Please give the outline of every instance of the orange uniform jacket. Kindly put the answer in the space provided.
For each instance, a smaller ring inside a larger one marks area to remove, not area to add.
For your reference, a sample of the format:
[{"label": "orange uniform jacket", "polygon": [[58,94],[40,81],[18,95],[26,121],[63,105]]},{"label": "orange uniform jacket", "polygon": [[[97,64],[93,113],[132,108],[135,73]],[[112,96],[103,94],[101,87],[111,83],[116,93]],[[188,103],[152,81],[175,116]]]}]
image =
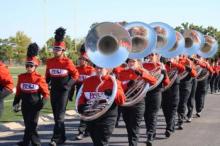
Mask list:
[{"label": "orange uniform jacket", "polygon": [[179,61],[179,63],[184,65],[191,64],[192,65],[191,68],[192,69],[190,73],[191,78],[192,77],[196,77],[197,76],[197,72],[195,68],[195,65],[192,63],[193,62],[188,59],[184,58],[180,58]]},{"label": "orange uniform jacket", "polygon": [[55,57],[47,60],[46,75],[46,80],[49,81],[47,80],[51,77],[57,78],[62,77],[67,77],[69,75],[71,76],[73,80],[77,80],[79,76],[79,74],[75,66],[72,61],[68,58],[67,57],[57,58]]},{"label": "orange uniform jacket", "polygon": [[49,98],[49,93],[48,86],[46,82],[44,77],[43,77],[39,74],[36,72],[31,72],[33,73],[28,73],[20,74],[18,77],[18,81],[17,85],[16,96],[19,96],[21,92],[29,94],[30,92],[30,94],[35,93],[39,93],[45,98]]},{"label": "orange uniform jacket", "polygon": [[208,63],[203,61],[199,61],[198,64],[199,65],[203,68],[205,68],[211,73],[213,73],[213,70],[209,64],[208,66]]},{"label": "orange uniform jacket", "polygon": [[[88,100],[93,99],[99,97],[104,97],[104,91],[108,89],[113,89],[113,83],[110,77],[111,76],[102,76],[100,80],[100,76],[92,76],[84,80],[83,85],[82,93],[79,100],[79,105],[86,104]],[[121,105],[125,103],[126,98],[124,94],[123,90],[121,86],[121,82],[119,81],[117,81],[118,88],[117,89],[117,93],[115,98],[115,102],[117,105]],[[99,85],[98,92],[96,92],[96,89]],[[104,82],[101,84],[99,83]]]},{"label": "orange uniform jacket", "polygon": [[[157,67],[162,66],[158,63],[143,63],[143,67],[147,70],[150,71]],[[169,79],[168,75],[164,78],[163,83],[163,85],[166,86],[170,83],[170,79]]]},{"label": "orange uniform jacket", "polygon": [[120,72],[122,71],[127,67],[125,65],[121,65],[113,69],[113,73],[118,77]]},{"label": "orange uniform jacket", "polygon": [[80,83],[84,82],[82,81],[84,80],[95,73],[95,69],[93,67],[89,66],[78,66],[76,67],[79,73],[79,77],[78,82]]},{"label": "orange uniform jacket", "polygon": [[215,74],[219,75],[219,72],[220,70],[218,66],[213,66],[212,68]]},{"label": "orange uniform jacket", "polygon": [[[127,68],[121,71],[120,72],[118,76],[118,81],[119,79],[122,83],[124,91],[126,91],[128,87],[127,86],[128,82],[131,80],[135,80],[138,76],[133,69]],[[137,70],[142,73],[142,78],[151,85],[155,84],[157,81],[157,79],[149,74],[145,73],[143,70],[139,69]]]},{"label": "orange uniform jacket", "polygon": [[185,71],[185,69],[184,65],[180,64],[181,63],[171,62],[171,65],[166,64],[165,67],[168,73],[171,69],[176,68],[178,70],[178,74],[180,74]]},{"label": "orange uniform jacket", "polygon": [[0,86],[1,86],[5,88],[6,88],[12,92],[13,88],[14,88],[12,76],[11,76],[9,71],[7,67],[2,63],[0,65]]}]

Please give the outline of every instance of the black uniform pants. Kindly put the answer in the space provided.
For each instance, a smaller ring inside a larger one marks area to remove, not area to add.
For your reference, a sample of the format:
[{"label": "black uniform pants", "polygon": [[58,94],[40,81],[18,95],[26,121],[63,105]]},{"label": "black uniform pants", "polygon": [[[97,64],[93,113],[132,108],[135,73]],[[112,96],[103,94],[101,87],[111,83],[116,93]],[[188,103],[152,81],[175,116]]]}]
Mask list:
[{"label": "black uniform pants", "polygon": [[121,108],[123,119],[125,123],[128,135],[129,146],[137,146],[139,135],[140,124],[142,120],[144,114],[145,108],[145,104],[144,100],[141,100],[140,102],[130,107],[121,107]]},{"label": "black uniform pants", "polygon": [[30,141],[31,142],[33,146],[40,146],[41,144],[40,145],[40,141],[37,131],[37,127],[39,116],[39,110],[37,110],[35,106],[28,105],[22,104],[22,113],[24,121],[24,123],[25,127],[23,140],[24,146],[29,146]]},{"label": "black uniform pants", "polygon": [[195,96],[196,106],[196,111],[197,113],[201,112],[204,107],[205,98],[207,90],[207,78],[203,80],[198,82]]},{"label": "black uniform pants", "polygon": [[3,112],[4,106],[4,98],[10,94],[12,92],[10,91],[6,88],[4,88],[0,86],[0,118]]},{"label": "black uniform pants", "polygon": [[121,116],[122,111],[120,105],[118,108],[118,113],[116,123],[117,125],[119,121]]},{"label": "black uniform pants", "polygon": [[215,90],[215,86],[216,78],[217,78],[216,74],[214,74],[211,79],[210,84],[211,93],[216,92]]},{"label": "black uniform pants", "polygon": [[65,89],[61,90],[52,89],[51,92],[51,104],[54,118],[55,124],[53,131],[53,136],[51,140],[51,141],[55,141],[57,143],[61,142],[61,143],[66,140],[65,133],[65,128],[64,121],[66,109],[67,104],[68,100],[68,96],[69,90]]},{"label": "black uniform pants", "polygon": [[178,108],[177,113],[178,111],[178,123],[179,125],[183,124],[183,120],[185,119],[185,115],[188,99],[189,99],[192,87],[192,80],[189,80],[185,81],[181,81],[180,84],[179,88],[180,96]]},{"label": "black uniform pants", "polygon": [[217,74],[214,82],[214,91],[217,92],[218,90],[218,81],[219,79]]},{"label": "black uniform pants", "polygon": [[175,130],[175,119],[177,111],[178,103],[179,105],[179,83],[174,82],[174,84],[168,89],[162,93],[162,109],[165,117],[166,125],[166,130],[174,132]]},{"label": "black uniform pants", "polygon": [[209,74],[207,81],[206,92],[206,94],[208,94],[208,90],[211,89],[210,83],[212,78],[212,74]]},{"label": "black uniform pants", "polygon": [[162,93],[161,88],[158,88],[157,86],[157,88],[151,91],[150,91],[146,94],[145,101],[145,111],[144,116],[146,127],[147,133],[146,131],[147,135],[148,138],[154,136],[155,136],[156,132],[157,120],[158,112],[161,106],[162,97]]},{"label": "black uniform pants", "polygon": [[188,118],[192,118],[193,112],[195,101],[195,97],[197,86],[197,79],[193,78],[192,81],[192,87],[189,99],[188,100],[187,105],[188,111],[187,116]]},{"label": "black uniform pants", "polygon": [[113,104],[109,110],[102,116],[95,120],[87,122],[87,127],[90,134],[90,136],[93,142],[94,146],[108,146],[109,140],[112,133],[114,129],[116,121],[117,115],[117,107],[114,102]]},{"label": "black uniform pants", "polygon": [[218,81],[218,90],[220,93],[220,75],[218,75],[219,80]]},{"label": "black uniform pants", "polygon": [[219,88],[220,76],[220,75],[218,75],[216,76],[215,87],[215,91],[218,92]]}]

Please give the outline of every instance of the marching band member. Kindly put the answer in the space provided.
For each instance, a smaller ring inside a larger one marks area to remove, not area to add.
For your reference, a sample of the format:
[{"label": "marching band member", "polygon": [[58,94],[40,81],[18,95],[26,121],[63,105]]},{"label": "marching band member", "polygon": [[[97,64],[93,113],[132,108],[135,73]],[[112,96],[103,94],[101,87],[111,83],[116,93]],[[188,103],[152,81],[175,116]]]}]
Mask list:
[{"label": "marching band member", "polygon": [[[139,136],[139,132],[140,124],[144,114],[145,109],[145,105],[144,98],[143,100],[130,107],[121,107],[123,118],[125,122],[128,135],[129,146],[137,146]],[[135,59],[129,59],[127,60],[128,64],[128,68],[125,69],[120,72],[118,78],[121,82],[122,81],[124,91],[126,91],[126,90],[134,85],[134,80],[140,76],[141,77],[147,82],[151,85],[155,84],[156,82],[156,78],[152,76],[142,69],[138,64],[137,60]]]},{"label": "marching band member", "polygon": [[218,88],[218,92],[220,92],[220,59],[218,59],[218,64],[217,68],[218,72],[218,85],[217,83]]},{"label": "marching band member", "polygon": [[151,71],[156,68],[159,67],[160,67],[161,71],[161,75],[162,73],[164,76],[163,81],[154,89],[148,92],[147,93],[145,99],[145,110],[144,117],[146,126],[147,142],[147,146],[151,146],[153,141],[156,136],[156,132],[157,118],[158,113],[161,106],[162,94],[162,88],[163,86],[167,86],[170,82],[169,78],[166,71],[163,67],[163,64],[159,63],[159,57],[157,54],[153,54],[153,53],[148,56],[149,62],[145,62],[144,61],[143,66],[146,70]]},{"label": "marching band member", "polygon": [[5,64],[3,64],[0,60],[0,118],[3,112],[4,106],[4,98],[13,92],[12,89],[13,91],[14,84],[13,86],[13,81],[12,76],[11,76],[9,71]]},{"label": "marching band member", "polygon": [[185,119],[185,115],[188,99],[189,99],[192,87],[192,78],[195,78],[197,75],[197,71],[196,73],[195,67],[190,59],[188,59],[188,57],[184,55],[182,55],[181,57],[180,55],[179,62],[181,64],[185,64],[186,71],[188,72],[188,75],[180,81],[179,91],[180,95],[179,97],[180,97],[178,108],[178,129],[182,130],[183,128],[183,120]]},{"label": "marching band member", "polygon": [[[108,142],[111,135],[115,126],[115,124],[117,116],[117,107],[118,105],[122,105],[125,101],[126,98],[124,94],[123,90],[121,86],[121,82],[117,81],[118,88],[117,89],[117,93],[114,101],[109,110],[100,117],[94,120],[90,121],[87,122],[88,130],[92,139],[94,146],[108,146]],[[82,93],[79,100],[78,108],[78,112],[81,113],[86,109],[87,103],[88,103],[92,100],[96,100],[100,96],[104,99],[112,95],[113,85],[113,83],[110,76],[109,75],[110,71],[107,69],[96,66],[95,68],[98,75],[92,76],[84,80],[83,85]]]},{"label": "marching band member", "polygon": [[210,83],[212,76],[213,72],[214,74],[214,69],[213,71],[210,61],[211,60],[207,58],[206,60],[205,58],[205,60],[207,64],[207,67],[208,65],[211,70],[211,72],[209,72],[209,75],[207,81],[207,85],[206,88],[207,86],[206,93],[207,95],[208,93],[208,89],[210,89]]},{"label": "marching band member", "polygon": [[[195,101],[195,96],[197,88],[197,80],[196,78],[192,78],[192,82],[191,83],[192,85],[189,98],[187,102],[187,107],[188,111],[186,115],[186,122],[190,123],[192,120],[193,116],[193,112]],[[191,57],[189,58],[192,62],[193,66],[194,66],[198,65],[197,60]],[[195,57],[197,56],[192,56]]]},{"label": "marching band member", "polygon": [[214,68],[215,72],[215,74],[214,74],[216,77],[214,83],[214,91],[215,93],[218,92],[218,86],[219,78],[220,70],[218,62],[218,60],[216,59]]},{"label": "marching band member", "polygon": [[[166,137],[170,137],[170,136],[175,130],[175,119],[177,111],[178,104],[179,102],[179,85],[180,81],[178,76],[177,77],[174,82],[172,86],[168,89],[166,91],[162,92],[162,108],[165,118],[166,124],[166,128],[165,135]],[[171,59],[166,59],[164,63],[165,63],[165,67],[167,71],[168,72],[169,72],[173,70],[177,70],[179,75],[180,74],[185,71],[185,66],[177,62],[175,58],[173,60]]]},{"label": "marching band member", "polygon": [[[44,106],[49,98],[49,95],[48,86],[46,82],[44,77],[43,77],[38,73],[36,71],[37,66],[39,65],[39,61],[35,56],[37,55],[38,47],[36,43],[34,43],[29,45],[27,55],[28,57],[25,64],[26,70],[28,72],[19,75],[18,78],[17,88],[16,93],[13,104],[14,109],[15,113],[19,111],[19,104],[20,100],[22,101],[21,105],[21,109],[24,121],[24,125],[25,127],[23,141],[16,143],[20,146],[29,146],[30,141],[31,142],[33,146],[40,146],[40,140],[37,131],[37,126],[39,117],[39,113],[40,111]],[[43,96],[42,98],[40,97]]]},{"label": "marching band member", "polygon": [[210,82],[210,86],[211,94],[215,93],[215,81],[217,77],[217,73],[216,68],[215,69],[216,64],[214,60],[211,60],[211,66],[213,71]]},{"label": "marching band member", "polygon": [[54,118],[55,124],[53,132],[53,135],[51,140],[50,145],[53,146],[57,144],[62,144],[66,141],[65,130],[64,119],[69,92],[71,87],[78,78],[79,74],[75,66],[71,60],[69,58],[65,57],[64,53],[65,49],[66,51],[65,42],[63,41],[65,33],[65,29],[61,27],[55,31],[55,41],[53,51],[54,57],[50,59],[47,60],[46,67],[46,79],[47,83],[49,83],[51,87],[51,102]]},{"label": "marching band member", "polygon": [[[77,80],[76,84],[75,82],[76,90],[77,90],[76,93],[77,94],[84,80],[92,75],[96,74],[95,73],[95,69],[91,66],[89,64],[90,62],[88,57],[85,51],[82,52],[82,49],[81,50],[81,56],[79,58],[79,66],[76,67],[79,73],[79,80]],[[78,129],[79,133],[76,137],[77,140],[79,140],[83,139],[84,136],[88,136],[88,132],[86,126],[87,128],[86,123],[86,122],[82,120],[80,120],[80,124]],[[84,46],[83,44],[81,48],[85,48],[84,47]]]},{"label": "marching band member", "polygon": [[[206,78],[200,81],[198,81],[195,93],[195,100],[196,110],[196,114],[199,118],[201,112],[204,107],[205,95],[206,97],[208,82],[208,77],[206,77]],[[199,56],[197,56],[198,60],[197,61],[193,61],[197,64],[202,68],[207,69],[211,74],[213,71],[212,69],[205,60]]]}]

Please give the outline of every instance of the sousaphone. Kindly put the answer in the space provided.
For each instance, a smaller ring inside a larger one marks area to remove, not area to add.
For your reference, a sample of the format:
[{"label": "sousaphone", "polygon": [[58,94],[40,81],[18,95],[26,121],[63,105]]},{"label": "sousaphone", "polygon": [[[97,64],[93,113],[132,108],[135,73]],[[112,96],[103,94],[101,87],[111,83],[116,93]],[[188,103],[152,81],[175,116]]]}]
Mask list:
[{"label": "sousaphone", "polygon": [[[109,22],[104,22],[98,24],[91,29],[88,34],[86,38],[85,45],[86,51],[90,60],[96,65],[100,67],[107,68],[113,68],[118,66],[125,62],[128,57],[131,47],[131,41],[129,33],[122,27],[118,24]],[[88,101],[87,104],[88,105],[80,116],[84,121],[90,121],[98,118],[107,112],[114,102],[117,91],[117,85],[116,80],[114,76],[110,76],[113,83],[112,92],[111,96],[107,98],[97,98],[91,101]],[[82,85],[77,95],[76,102],[76,109],[78,106],[80,96],[82,93],[83,85]]]},{"label": "sousaphone", "polygon": [[[149,25],[142,22],[131,22],[124,26],[125,29],[129,32],[132,42],[132,46],[131,50],[129,54],[129,58],[134,59],[142,59],[149,54],[153,52],[152,51],[156,45],[157,36],[155,32]],[[126,102],[121,106],[131,106],[139,102],[145,97],[147,92],[149,89],[149,83],[145,83],[147,82],[141,78],[143,77],[138,77],[135,81],[134,85],[127,90],[125,94],[127,98],[126,97]]]},{"label": "sousaphone", "polygon": [[[204,43],[205,43],[205,39],[203,35],[198,31],[194,30],[185,30],[184,29],[183,34],[185,41],[185,45],[184,49],[183,54],[190,56],[195,55],[193,54],[197,54],[198,50],[202,47],[203,47]],[[180,80],[182,80],[189,74],[187,73],[189,72],[185,71],[181,74],[180,75]],[[196,66],[197,73],[201,71],[201,70],[200,66]],[[191,65],[189,64],[185,64],[189,66]]]},{"label": "sousaphone", "polygon": [[[180,53],[181,53],[182,40],[181,35],[177,32],[169,25],[165,23],[161,22],[154,22],[149,25],[155,30],[155,31],[157,35],[157,42],[156,46],[153,50],[153,52],[159,54],[164,57],[166,58],[170,58],[175,56]],[[157,83],[148,90],[152,90],[154,89],[159,85],[160,85],[164,77],[163,76],[161,73],[161,68],[156,68],[152,71],[150,71],[152,75],[156,77],[157,79]],[[175,77],[176,70],[174,73],[175,74],[171,77]],[[176,37],[180,38],[179,39],[177,42],[176,39],[177,41]],[[173,74],[169,74],[172,75],[173,75]]]},{"label": "sousaphone", "polygon": [[[205,40],[205,44],[201,47],[198,49],[197,54],[202,57],[204,58],[208,58],[214,56],[216,53],[218,49],[218,42],[214,39],[216,38],[206,35],[204,36]],[[200,70],[201,70],[199,74],[198,72],[197,81],[199,81],[199,82],[204,80],[204,79],[208,78],[209,74],[209,70],[208,72],[207,68],[201,68],[200,66]]]}]

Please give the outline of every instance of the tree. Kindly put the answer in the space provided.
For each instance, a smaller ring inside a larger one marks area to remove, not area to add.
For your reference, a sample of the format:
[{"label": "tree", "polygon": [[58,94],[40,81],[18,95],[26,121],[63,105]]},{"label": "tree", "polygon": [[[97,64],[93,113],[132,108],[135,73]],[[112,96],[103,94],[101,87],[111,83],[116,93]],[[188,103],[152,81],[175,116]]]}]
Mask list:
[{"label": "tree", "polygon": [[10,65],[12,62],[13,57],[14,59],[14,51],[15,53],[14,48],[15,47],[13,43],[10,43],[8,39],[0,39],[0,60],[7,61],[8,61]]},{"label": "tree", "polygon": [[24,32],[18,31],[15,36],[16,37],[11,37],[9,38],[9,42],[12,43],[16,44],[16,46],[14,50],[13,50],[15,54],[14,58],[17,62],[22,63],[25,59],[28,45],[31,43],[31,38],[27,36]]}]

